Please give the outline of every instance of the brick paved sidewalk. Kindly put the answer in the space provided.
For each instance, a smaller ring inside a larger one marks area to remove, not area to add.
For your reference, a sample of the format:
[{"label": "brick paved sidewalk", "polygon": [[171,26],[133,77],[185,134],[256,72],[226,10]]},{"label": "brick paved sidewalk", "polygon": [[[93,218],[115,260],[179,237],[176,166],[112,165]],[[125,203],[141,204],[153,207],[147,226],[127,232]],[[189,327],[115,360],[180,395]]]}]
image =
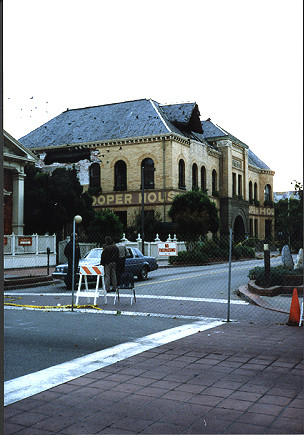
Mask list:
[{"label": "brick paved sidewalk", "polygon": [[5,434],[75,434],[118,433],[189,434],[193,433],[262,434],[267,433],[302,434],[304,430],[303,355],[303,328],[274,325],[267,327],[245,323],[226,323],[221,326],[198,333],[142,353],[70,381],[5,407]]}]

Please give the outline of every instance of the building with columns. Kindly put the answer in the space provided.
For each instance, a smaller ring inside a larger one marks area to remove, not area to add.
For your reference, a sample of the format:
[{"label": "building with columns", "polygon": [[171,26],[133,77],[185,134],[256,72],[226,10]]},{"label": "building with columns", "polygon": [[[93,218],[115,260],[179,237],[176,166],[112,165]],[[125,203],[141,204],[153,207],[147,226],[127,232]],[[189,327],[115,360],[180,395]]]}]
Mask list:
[{"label": "building with columns", "polygon": [[4,234],[9,235],[13,233],[17,235],[23,235],[24,231],[24,181],[25,175],[24,171],[25,165],[37,163],[38,159],[32,151],[25,147],[8,133],[3,131],[4,138],[3,159],[4,181]]},{"label": "building with columns", "polygon": [[274,172],[252,152],[250,147],[209,119],[201,121],[199,109],[196,103],[187,103],[164,105],[150,99],[137,100],[91,107],[67,110],[20,139],[21,143],[38,157],[38,166],[48,171],[60,166],[76,167],[81,185],[95,198],[93,204],[96,209],[110,208],[117,214],[124,225],[131,225],[142,206],[142,194],[144,190],[144,205],[145,213],[158,213],[166,226],[170,227],[169,209],[175,195],[197,187],[204,190],[219,209],[222,234],[227,234],[232,227],[235,238],[240,239],[251,236],[267,239],[274,235],[273,178]]}]

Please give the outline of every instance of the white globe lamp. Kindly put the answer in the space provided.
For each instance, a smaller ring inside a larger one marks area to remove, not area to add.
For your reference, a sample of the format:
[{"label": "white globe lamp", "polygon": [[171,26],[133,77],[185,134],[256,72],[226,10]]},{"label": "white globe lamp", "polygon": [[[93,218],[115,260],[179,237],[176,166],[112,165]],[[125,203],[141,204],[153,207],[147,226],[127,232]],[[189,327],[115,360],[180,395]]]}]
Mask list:
[{"label": "white globe lamp", "polygon": [[76,215],[74,218],[75,223],[80,224],[82,221],[82,217],[80,215]]}]

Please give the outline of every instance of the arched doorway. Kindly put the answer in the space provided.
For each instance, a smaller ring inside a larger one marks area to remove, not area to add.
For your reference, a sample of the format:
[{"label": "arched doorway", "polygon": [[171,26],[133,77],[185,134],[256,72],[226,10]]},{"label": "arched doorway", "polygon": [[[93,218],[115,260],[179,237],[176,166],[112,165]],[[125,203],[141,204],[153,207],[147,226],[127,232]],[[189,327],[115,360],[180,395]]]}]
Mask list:
[{"label": "arched doorway", "polygon": [[237,216],[234,222],[233,228],[234,240],[237,244],[238,243],[242,241],[245,240],[245,227],[243,219],[241,216]]}]

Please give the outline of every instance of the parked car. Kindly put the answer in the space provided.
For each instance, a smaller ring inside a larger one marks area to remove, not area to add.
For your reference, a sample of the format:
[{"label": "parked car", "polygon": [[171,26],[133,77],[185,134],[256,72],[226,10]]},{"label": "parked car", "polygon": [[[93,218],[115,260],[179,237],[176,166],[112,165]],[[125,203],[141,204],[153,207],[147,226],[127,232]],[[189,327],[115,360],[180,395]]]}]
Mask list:
[{"label": "parked car", "polygon": [[[158,265],[156,261],[155,257],[144,256],[139,249],[135,248],[127,248],[128,252],[125,265],[125,271],[129,273],[133,273],[139,280],[147,280],[149,271],[150,272],[158,269]],[[103,248],[94,248],[87,253],[84,258],[79,261],[79,265],[88,265],[93,266],[100,264],[100,259]],[[67,276],[68,264],[64,263],[56,266],[54,271],[52,277],[61,279],[65,281]]]}]

